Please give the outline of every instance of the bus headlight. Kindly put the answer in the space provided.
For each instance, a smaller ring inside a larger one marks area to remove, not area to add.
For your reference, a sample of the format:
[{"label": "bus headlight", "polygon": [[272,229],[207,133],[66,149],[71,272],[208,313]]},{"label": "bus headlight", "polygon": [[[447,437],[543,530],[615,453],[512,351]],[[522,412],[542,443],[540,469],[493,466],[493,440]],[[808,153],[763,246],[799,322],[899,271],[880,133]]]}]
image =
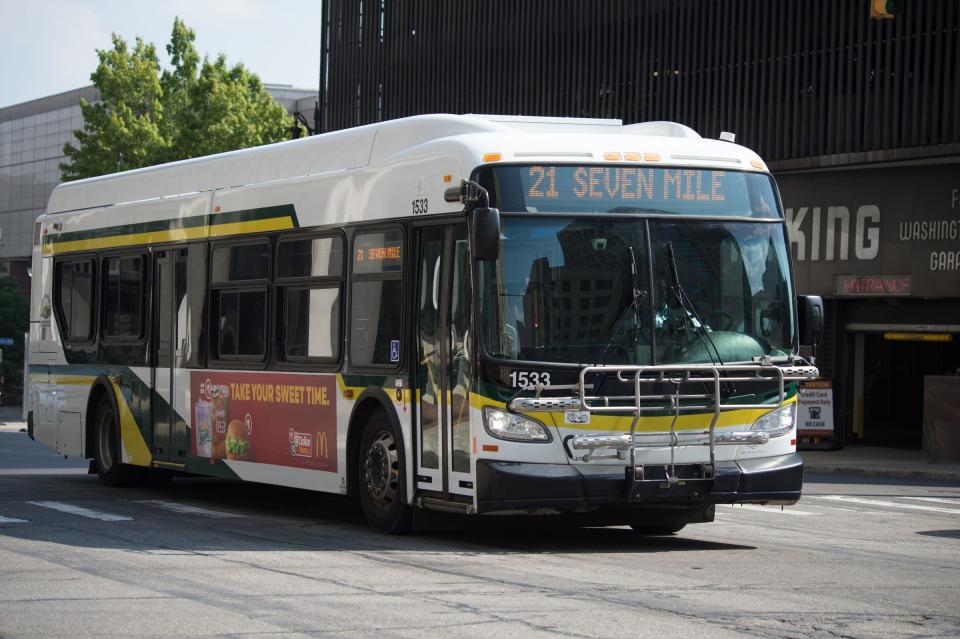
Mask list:
[{"label": "bus headlight", "polygon": [[762,416],[755,421],[751,429],[753,431],[765,431],[771,439],[788,433],[794,428],[796,409],[796,403],[791,404],[770,412]]},{"label": "bus headlight", "polygon": [[486,431],[492,436],[503,440],[546,443],[552,441],[552,437],[546,427],[538,421],[494,407],[486,406],[483,410],[483,420]]}]

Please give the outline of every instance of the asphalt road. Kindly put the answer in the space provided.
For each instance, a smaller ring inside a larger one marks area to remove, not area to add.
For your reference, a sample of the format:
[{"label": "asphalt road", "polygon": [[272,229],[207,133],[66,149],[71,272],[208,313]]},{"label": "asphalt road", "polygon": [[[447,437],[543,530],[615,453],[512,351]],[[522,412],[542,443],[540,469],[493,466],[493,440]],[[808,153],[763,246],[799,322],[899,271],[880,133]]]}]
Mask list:
[{"label": "asphalt road", "polygon": [[343,500],[300,491],[206,479],[178,479],[164,489],[102,487],[80,460],[64,460],[12,429],[0,430],[0,637],[206,636],[485,637],[537,636],[592,637],[939,637],[960,635],[960,483],[808,476],[803,500],[795,507],[720,507],[715,523],[692,525],[671,537],[642,537],[625,528],[523,530],[497,522],[471,520],[452,531],[401,537],[384,536],[367,530],[357,509]]}]

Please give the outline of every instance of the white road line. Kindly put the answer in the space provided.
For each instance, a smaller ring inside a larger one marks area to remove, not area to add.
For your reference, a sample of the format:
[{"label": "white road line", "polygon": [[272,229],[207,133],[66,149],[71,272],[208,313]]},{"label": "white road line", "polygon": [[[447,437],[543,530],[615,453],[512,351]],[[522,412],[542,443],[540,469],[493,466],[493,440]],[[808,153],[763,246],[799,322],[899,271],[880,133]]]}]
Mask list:
[{"label": "white road line", "polygon": [[960,498],[952,498],[954,499],[946,498],[924,497],[920,497],[907,497],[908,499],[919,500],[927,502],[941,503],[954,505],[960,508]]},{"label": "white road line", "polygon": [[925,511],[956,515],[960,515],[960,509],[950,509],[914,504],[874,499],[868,499],[842,495],[818,495],[813,498],[875,506]]},{"label": "white road line", "polygon": [[41,507],[76,515],[108,522],[125,521],[131,521],[132,517],[104,513],[66,503],[53,501],[28,501],[27,503]]},{"label": "white road line", "polygon": [[0,516],[0,524],[9,523],[28,523],[28,520],[19,519],[15,518],[11,518]]},{"label": "white road line", "polygon": [[216,518],[232,518],[245,517],[242,515],[212,510],[194,506],[158,500],[144,500],[137,503],[152,505],[175,512],[186,514],[192,514]]},{"label": "white road line", "polygon": [[786,507],[782,509],[778,506],[766,506],[758,504],[720,504],[723,506],[727,506],[734,509],[740,509],[777,514],[782,514],[798,516],[802,516],[817,515],[817,513],[807,511],[797,510],[792,507]]}]

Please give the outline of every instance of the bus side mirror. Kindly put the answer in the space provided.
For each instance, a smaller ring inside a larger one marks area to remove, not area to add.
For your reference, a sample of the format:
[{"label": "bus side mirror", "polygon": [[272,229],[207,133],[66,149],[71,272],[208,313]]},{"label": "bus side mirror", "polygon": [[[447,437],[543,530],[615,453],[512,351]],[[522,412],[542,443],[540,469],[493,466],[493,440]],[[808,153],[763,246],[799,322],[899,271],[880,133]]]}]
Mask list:
[{"label": "bus side mirror", "polygon": [[472,211],[473,251],[474,259],[484,261],[497,259],[499,255],[500,241],[500,213],[497,208],[479,207]]},{"label": "bus side mirror", "polygon": [[818,296],[797,296],[797,302],[800,340],[800,344],[806,346],[816,346],[821,343],[824,330],[824,311],[822,298]]}]

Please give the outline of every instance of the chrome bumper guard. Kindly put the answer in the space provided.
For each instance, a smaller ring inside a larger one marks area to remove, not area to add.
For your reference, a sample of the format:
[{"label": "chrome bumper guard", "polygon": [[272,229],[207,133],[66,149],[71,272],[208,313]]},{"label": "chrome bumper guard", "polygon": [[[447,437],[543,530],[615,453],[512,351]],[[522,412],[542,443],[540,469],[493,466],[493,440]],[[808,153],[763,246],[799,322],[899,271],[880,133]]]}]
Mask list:
[{"label": "chrome bumper guard", "polygon": [[[573,451],[586,451],[578,460],[586,462],[595,459],[617,459],[630,462],[625,472],[629,482],[628,495],[638,495],[636,483],[643,480],[644,472],[636,463],[637,448],[670,448],[670,462],[666,469],[666,486],[673,486],[680,482],[675,462],[677,447],[700,446],[709,447],[709,469],[715,465],[715,447],[719,445],[757,445],[769,442],[769,435],[764,431],[716,432],[716,425],[723,411],[750,409],[772,410],[783,406],[785,401],[785,383],[816,378],[819,373],[817,368],[809,364],[781,366],[764,359],[754,364],[714,365],[598,366],[588,366],[581,370],[578,383],[570,386],[538,386],[533,388],[535,397],[517,397],[509,403],[510,410],[521,413],[567,410],[584,410],[593,414],[614,413],[633,413],[630,432],[619,435],[599,434],[574,435],[565,439],[570,455],[577,459]],[[721,385],[735,382],[758,382],[770,384],[778,392],[773,403],[751,404],[723,403]],[[634,395],[612,396],[589,395],[594,385],[586,383],[587,377],[615,374],[618,381],[633,384]],[[661,412],[669,410],[673,417],[669,430],[650,432],[637,432],[638,421],[646,413]],[[709,424],[700,429],[677,432],[676,427],[680,415],[688,413],[713,413]],[[674,392],[662,393],[650,392],[650,386],[672,383]],[[542,397],[543,391],[571,391],[572,397]],[[691,384],[704,384],[695,392],[682,392],[682,387]],[[602,449],[610,453],[597,454]]]}]

